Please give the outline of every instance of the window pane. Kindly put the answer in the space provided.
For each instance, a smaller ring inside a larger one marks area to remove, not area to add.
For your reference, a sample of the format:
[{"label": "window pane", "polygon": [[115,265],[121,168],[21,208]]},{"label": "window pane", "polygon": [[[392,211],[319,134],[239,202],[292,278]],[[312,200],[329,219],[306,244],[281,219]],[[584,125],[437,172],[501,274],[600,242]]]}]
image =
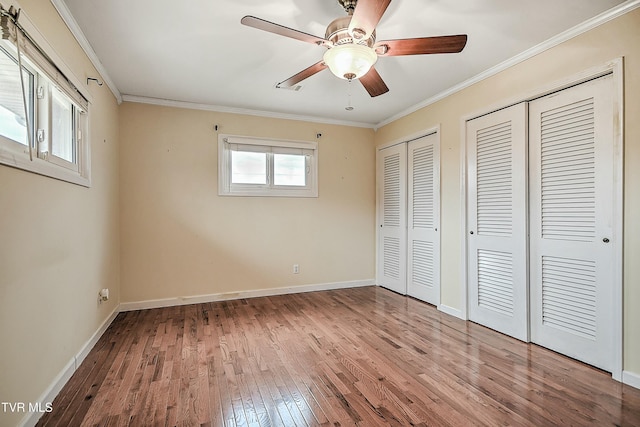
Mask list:
[{"label": "window pane", "polygon": [[284,154],[274,154],[274,185],[280,186],[306,186],[306,164],[304,155]]},{"label": "window pane", "polygon": [[[19,68],[17,62],[2,49],[0,49],[0,135],[25,145],[27,145],[27,126],[25,117]],[[30,118],[33,119],[32,109],[33,79],[33,75],[23,67],[23,75],[30,114]]]},{"label": "window pane", "polygon": [[52,154],[57,157],[61,158],[70,162],[74,162],[75,152],[75,146],[73,134],[73,118],[74,110],[73,105],[67,97],[61,92],[55,88],[52,91],[52,115],[51,146]]},{"label": "window pane", "polygon": [[231,151],[231,158],[232,162],[231,167],[231,184],[267,184],[267,153],[236,151]]}]

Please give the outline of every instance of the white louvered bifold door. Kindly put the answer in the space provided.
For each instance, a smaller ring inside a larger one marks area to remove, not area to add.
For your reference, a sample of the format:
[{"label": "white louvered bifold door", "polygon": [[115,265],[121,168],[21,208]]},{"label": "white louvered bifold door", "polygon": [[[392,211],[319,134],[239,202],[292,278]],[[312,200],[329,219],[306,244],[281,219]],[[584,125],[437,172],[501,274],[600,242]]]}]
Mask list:
[{"label": "white louvered bifold door", "polygon": [[378,215],[379,227],[378,240],[377,284],[402,294],[406,294],[406,158],[406,144],[399,144],[378,151],[377,157],[378,163],[377,171],[378,175]]},{"label": "white louvered bifold door", "polygon": [[531,340],[536,343],[609,371],[612,366],[613,324],[612,302],[613,266],[612,220],[614,200],[613,167],[613,129],[612,76],[606,76],[534,101],[530,103],[531,243]]},{"label": "white louvered bifold door", "polygon": [[407,231],[408,247],[407,294],[437,306],[440,302],[440,260],[439,215],[440,208],[439,197],[439,139],[437,134],[431,134],[408,143],[408,216]]},{"label": "white louvered bifold door", "polygon": [[527,203],[526,103],[521,103],[467,122],[467,142],[468,200],[467,225],[468,307],[470,320],[519,339],[528,341]]}]

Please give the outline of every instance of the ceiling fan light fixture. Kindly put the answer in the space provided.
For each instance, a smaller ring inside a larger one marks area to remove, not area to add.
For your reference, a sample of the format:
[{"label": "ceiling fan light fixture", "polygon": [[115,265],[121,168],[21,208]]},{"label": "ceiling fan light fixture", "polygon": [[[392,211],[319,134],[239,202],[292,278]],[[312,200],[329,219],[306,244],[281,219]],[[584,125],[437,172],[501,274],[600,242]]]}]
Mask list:
[{"label": "ceiling fan light fixture", "polygon": [[358,44],[348,43],[335,46],[326,51],[323,57],[324,62],[329,68],[333,74],[340,78],[348,80],[357,79],[365,75],[376,62],[378,57],[375,51],[370,47]]}]

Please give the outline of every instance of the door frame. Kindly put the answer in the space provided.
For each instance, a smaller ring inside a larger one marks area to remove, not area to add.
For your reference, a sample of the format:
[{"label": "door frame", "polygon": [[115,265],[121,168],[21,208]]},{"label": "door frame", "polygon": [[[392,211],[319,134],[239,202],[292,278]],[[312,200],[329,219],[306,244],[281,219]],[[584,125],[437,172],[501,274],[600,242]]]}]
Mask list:
[{"label": "door frame", "polygon": [[[376,246],[375,255],[376,277],[376,285],[379,286],[378,268],[380,260],[378,248],[380,239],[380,225],[382,222],[379,203],[380,199],[381,185],[380,175],[378,170],[378,159],[380,151],[397,145],[411,142],[420,138],[436,134],[438,139],[438,144],[440,144],[440,123],[438,125],[426,128],[396,139],[384,144],[375,147],[376,153],[376,209],[375,238]],[[404,265],[405,273],[408,268],[408,260],[405,256]],[[438,212],[438,221],[437,226],[440,230],[440,212]],[[438,175],[440,172],[440,160],[438,160]],[[404,232],[406,237],[407,232],[406,223]],[[438,286],[441,293],[441,286],[438,282]],[[408,192],[408,184],[404,189]],[[440,179],[438,179],[438,186],[440,186]],[[406,294],[406,282],[405,284],[405,296]],[[440,190],[437,196],[440,197]],[[437,307],[440,309],[440,302]],[[407,194],[404,195],[406,199]]]},{"label": "door frame", "polygon": [[623,306],[623,233],[624,211],[623,205],[624,195],[624,102],[624,59],[619,57],[605,63],[542,86],[538,88],[493,104],[475,112],[462,116],[460,120],[460,140],[461,226],[460,230],[461,248],[461,268],[460,272],[461,294],[461,318],[468,321],[468,291],[469,283],[467,270],[468,238],[467,222],[468,201],[466,136],[466,125],[468,121],[513,105],[522,102],[528,102],[608,74],[612,74],[614,91],[613,96],[614,135],[613,140],[614,148],[614,161],[613,168],[614,174],[613,239],[613,257],[614,281],[612,285],[613,311],[618,314],[614,319],[612,358],[612,378],[621,382],[623,374],[623,323],[624,319]]}]

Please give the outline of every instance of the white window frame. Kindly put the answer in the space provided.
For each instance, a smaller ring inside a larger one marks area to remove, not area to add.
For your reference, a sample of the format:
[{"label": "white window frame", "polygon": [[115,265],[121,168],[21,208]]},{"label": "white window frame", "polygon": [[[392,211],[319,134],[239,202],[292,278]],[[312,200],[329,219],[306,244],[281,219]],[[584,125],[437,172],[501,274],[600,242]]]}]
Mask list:
[{"label": "white window frame", "polygon": [[[32,99],[27,100],[33,104],[33,112],[29,118],[32,135],[31,142],[31,156],[27,146],[0,135],[0,164],[20,169],[41,175],[87,187],[91,187],[89,129],[89,97],[77,89],[80,85],[75,77],[44,39],[40,38],[40,34],[22,10],[19,20],[20,26],[29,34],[30,40],[23,34],[19,34],[21,59],[23,67],[34,75]],[[71,162],[52,154],[52,91],[59,90],[72,105],[72,134],[75,153]],[[1,46],[16,60],[18,52],[15,43],[16,39],[0,41]]]},{"label": "white window frame", "polygon": [[[318,197],[318,142],[294,141],[220,134],[218,138],[218,195],[223,196],[249,196],[272,197]],[[232,170],[231,161],[231,151],[250,151],[263,152],[267,154],[267,168],[266,184],[232,184],[231,179]],[[274,154],[305,154],[306,177],[304,186],[274,185]]]}]

